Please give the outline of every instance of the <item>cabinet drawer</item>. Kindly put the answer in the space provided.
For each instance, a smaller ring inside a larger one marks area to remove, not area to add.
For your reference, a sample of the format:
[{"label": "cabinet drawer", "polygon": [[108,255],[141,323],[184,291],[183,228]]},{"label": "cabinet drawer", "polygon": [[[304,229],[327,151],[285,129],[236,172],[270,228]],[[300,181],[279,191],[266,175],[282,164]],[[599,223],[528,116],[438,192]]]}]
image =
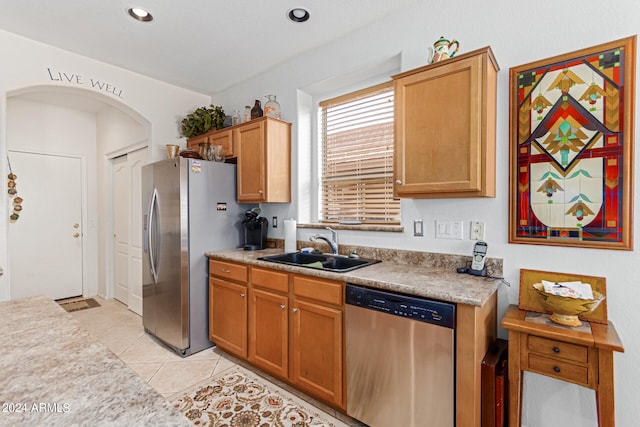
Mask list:
[{"label": "cabinet drawer", "polygon": [[582,366],[563,361],[555,358],[546,357],[530,353],[528,357],[528,366],[530,371],[568,381],[585,386],[589,386],[588,375],[588,370],[586,366]]},{"label": "cabinet drawer", "polygon": [[583,346],[530,335],[528,339],[528,350],[537,353],[554,357],[582,363],[588,363],[588,351],[587,347]]},{"label": "cabinet drawer", "polygon": [[344,288],[342,283],[338,282],[312,278],[307,276],[294,276],[293,281],[293,292],[295,296],[311,299],[318,301],[341,306],[343,305]]},{"label": "cabinet drawer", "polygon": [[288,293],[288,274],[280,272],[258,268],[251,268],[251,282],[254,286],[272,290],[283,293]]},{"label": "cabinet drawer", "polygon": [[217,260],[210,260],[210,264],[209,271],[211,276],[228,279],[244,283],[247,283],[248,277],[248,270],[246,266]]}]

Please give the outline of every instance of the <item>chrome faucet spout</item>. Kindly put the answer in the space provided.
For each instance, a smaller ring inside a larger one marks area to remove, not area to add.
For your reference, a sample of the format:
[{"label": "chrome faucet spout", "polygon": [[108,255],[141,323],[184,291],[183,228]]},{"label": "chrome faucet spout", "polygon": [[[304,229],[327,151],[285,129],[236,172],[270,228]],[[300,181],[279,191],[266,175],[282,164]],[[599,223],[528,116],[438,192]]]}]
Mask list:
[{"label": "chrome faucet spout", "polygon": [[309,241],[323,240],[329,245],[331,250],[334,255],[337,255],[339,250],[338,235],[337,231],[334,230],[329,227],[325,228],[331,232],[331,239],[327,238],[327,237],[317,233],[309,237]]}]

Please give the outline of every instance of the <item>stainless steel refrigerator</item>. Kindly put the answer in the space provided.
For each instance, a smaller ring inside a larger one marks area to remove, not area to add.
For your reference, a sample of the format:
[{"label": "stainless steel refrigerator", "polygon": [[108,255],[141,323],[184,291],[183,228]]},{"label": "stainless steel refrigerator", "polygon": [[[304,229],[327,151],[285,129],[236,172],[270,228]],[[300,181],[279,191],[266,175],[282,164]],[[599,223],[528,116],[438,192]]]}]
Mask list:
[{"label": "stainless steel refrigerator", "polygon": [[236,165],[178,157],[142,166],[143,268],[143,322],[145,331],[153,335],[182,356],[187,356],[214,345],[209,341],[208,320],[208,262],[205,251],[236,248],[242,245],[241,223],[245,212],[251,205],[236,204]]}]

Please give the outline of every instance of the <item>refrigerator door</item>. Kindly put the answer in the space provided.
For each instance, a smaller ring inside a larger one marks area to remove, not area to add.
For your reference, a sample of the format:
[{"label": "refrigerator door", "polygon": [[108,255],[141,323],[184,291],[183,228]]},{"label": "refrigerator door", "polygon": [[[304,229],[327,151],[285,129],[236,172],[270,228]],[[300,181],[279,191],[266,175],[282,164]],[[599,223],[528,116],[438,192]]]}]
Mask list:
[{"label": "refrigerator door", "polygon": [[146,330],[177,350],[189,348],[188,265],[188,201],[186,168],[181,166],[181,157],[144,166],[142,171],[143,199],[147,202],[144,227],[145,233],[143,264],[143,323]]},{"label": "refrigerator door", "polygon": [[231,164],[192,159],[185,159],[189,181],[189,287],[190,331],[190,354],[212,345],[209,339],[208,289],[209,285],[208,265],[209,261],[204,252],[208,251],[237,248],[242,245],[242,221],[245,211],[254,206],[250,205],[239,205],[236,201],[236,166]]}]

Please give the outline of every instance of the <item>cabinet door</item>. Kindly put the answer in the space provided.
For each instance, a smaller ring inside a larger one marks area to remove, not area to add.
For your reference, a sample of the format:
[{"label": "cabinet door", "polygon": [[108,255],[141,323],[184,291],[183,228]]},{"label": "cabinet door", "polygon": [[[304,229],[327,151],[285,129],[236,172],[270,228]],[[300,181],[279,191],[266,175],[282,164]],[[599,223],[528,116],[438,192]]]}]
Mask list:
[{"label": "cabinet door", "polygon": [[202,143],[207,143],[208,141],[208,132],[207,134],[203,134],[198,136],[187,139],[187,148],[192,149],[199,151],[199,145]]},{"label": "cabinet door", "polygon": [[264,129],[265,121],[258,121],[254,123],[249,123],[236,128],[234,134],[238,159],[237,166],[237,189],[239,202],[260,202],[265,201],[266,191],[265,148]]},{"label": "cabinet door", "polygon": [[233,131],[230,129],[226,130],[220,131],[211,134],[208,139],[208,142],[214,145],[223,145],[224,154],[226,158],[232,158],[236,157],[233,142]]},{"label": "cabinet door", "polygon": [[249,362],[269,373],[285,379],[288,377],[288,296],[252,288],[249,293]]},{"label": "cabinet door", "polygon": [[244,358],[247,358],[247,287],[211,277],[210,280],[210,290],[209,297],[210,323],[209,328],[211,341],[224,350]]},{"label": "cabinet door", "polygon": [[[487,66],[487,52],[451,59],[434,65],[421,68],[416,72],[409,72],[396,77],[395,84],[395,195],[403,197],[450,197],[495,196],[495,70],[488,76],[491,65]],[[493,90],[493,96],[487,99],[487,92]]]},{"label": "cabinet door", "polygon": [[341,310],[294,298],[292,310],[292,372],[289,379],[300,388],[328,402],[344,408],[343,394],[343,314]]}]

